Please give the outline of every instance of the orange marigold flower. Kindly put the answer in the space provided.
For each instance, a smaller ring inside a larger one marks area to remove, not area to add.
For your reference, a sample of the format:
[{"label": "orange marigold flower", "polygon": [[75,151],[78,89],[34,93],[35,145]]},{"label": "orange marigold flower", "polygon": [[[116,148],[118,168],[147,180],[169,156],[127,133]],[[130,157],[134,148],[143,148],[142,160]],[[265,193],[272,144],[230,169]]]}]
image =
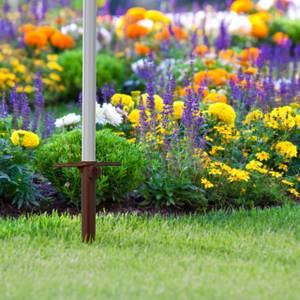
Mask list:
[{"label": "orange marigold flower", "polygon": [[147,46],[141,43],[135,43],[135,51],[137,55],[143,56],[147,56],[150,52],[150,48]]},{"label": "orange marigold flower", "polygon": [[205,45],[198,45],[194,50],[195,54],[199,55],[200,56],[204,56],[208,51],[209,50],[207,46]]},{"label": "orange marigold flower", "polygon": [[30,31],[26,33],[25,32],[24,41],[27,46],[29,46],[41,49],[45,47],[47,45],[48,41],[47,37],[44,33],[37,30],[33,31]]},{"label": "orange marigold flower", "polygon": [[242,51],[240,55],[242,61],[248,61],[252,62],[252,63],[256,61],[260,53],[260,50],[258,48],[250,47],[252,48],[247,48],[243,50]]},{"label": "orange marigold flower", "polygon": [[71,49],[75,47],[75,42],[73,38],[71,36],[60,33],[62,32],[57,31],[51,36],[50,40],[52,45],[57,48],[61,50],[67,49]]},{"label": "orange marigold flower", "polygon": [[40,26],[38,29],[38,31],[42,32],[46,37],[47,35],[47,38],[50,38],[52,34],[57,30],[50,26]]},{"label": "orange marigold flower", "polygon": [[195,74],[194,77],[194,81],[196,85],[202,85],[206,82],[210,85],[223,85],[226,81],[228,77],[228,73],[224,69],[218,68],[219,69],[215,69],[206,71],[201,71]]},{"label": "orange marigold flower", "polygon": [[162,31],[157,33],[155,36],[156,39],[161,40],[169,40],[171,37],[172,34],[174,36],[176,40],[180,41],[181,40],[185,40],[187,37],[188,36],[186,31],[180,27],[178,26],[172,26],[170,27],[164,27]]},{"label": "orange marigold flower", "polygon": [[145,27],[136,23],[135,23],[127,26],[126,30],[126,34],[127,38],[134,39],[136,39],[144,36],[148,34],[149,32],[148,28]]},{"label": "orange marigold flower", "polygon": [[238,13],[245,13],[251,11],[254,7],[254,3],[252,1],[248,0],[237,0],[233,2],[231,6],[231,11]]},{"label": "orange marigold flower", "polygon": [[264,20],[260,18],[255,16],[253,17],[250,16],[249,19],[252,27],[251,31],[251,35],[257,38],[262,39],[267,37],[269,33],[269,29],[267,24]]},{"label": "orange marigold flower", "polygon": [[273,41],[277,44],[279,45],[283,45],[287,43],[289,40],[289,36],[286,34],[282,32],[276,32],[272,37]]},{"label": "orange marigold flower", "polygon": [[36,27],[32,24],[28,23],[30,24],[25,24],[20,27],[20,31],[23,33],[25,33],[35,31]]}]

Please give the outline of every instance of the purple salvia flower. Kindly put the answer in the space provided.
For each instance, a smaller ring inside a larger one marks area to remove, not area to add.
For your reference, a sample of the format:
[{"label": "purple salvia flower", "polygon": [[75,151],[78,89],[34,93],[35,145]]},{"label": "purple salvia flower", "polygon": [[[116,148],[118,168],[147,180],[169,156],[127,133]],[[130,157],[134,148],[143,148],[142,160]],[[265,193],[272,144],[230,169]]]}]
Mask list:
[{"label": "purple salvia flower", "polygon": [[47,112],[44,116],[44,125],[42,137],[45,138],[49,137],[54,131],[55,129],[55,120],[52,115],[51,113]]},{"label": "purple salvia flower", "polygon": [[82,92],[80,92],[78,97],[78,101],[77,104],[78,102],[78,106],[80,110],[81,112],[82,110]]},{"label": "purple salvia flower", "polygon": [[2,94],[1,100],[0,113],[0,118],[4,118],[8,116],[8,107],[6,101],[6,96],[4,91]]},{"label": "purple salvia flower", "polygon": [[139,105],[138,104],[139,114],[139,125],[137,128],[137,129],[139,136],[140,141],[145,141],[145,136],[148,131],[149,126],[148,125],[148,121],[147,123],[148,117],[146,111],[146,110],[142,96],[140,96]]},{"label": "purple salvia flower", "polygon": [[2,7],[3,11],[4,15],[5,15],[10,12],[11,8],[7,0],[5,0],[3,5],[3,9]]},{"label": "purple salvia flower", "polygon": [[33,123],[32,125],[32,129],[35,133],[37,131],[39,124],[42,120],[42,117],[44,109],[44,105],[43,88],[42,80],[40,74],[37,74],[35,79],[34,82],[35,91],[34,102],[34,106],[35,110]]},{"label": "purple salvia flower", "polygon": [[[170,131],[171,124],[170,121],[173,117],[173,112],[174,114],[173,108],[174,98],[174,94],[176,87],[176,79],[174,75],[169,71],[168,74],[168,80],[165,94],[163,98],[164,103],[163,110],[162,114],[163,118],[162,124],[163,128],[166,132]],[[170,140],[168,135],[166,133],[165,135],[165,145],[168,145]]]},{"label": "purple salvia flower", "polygon": [[21,96],[21,108],[22,124],[22,128],[23,130],[27,130],[29,129],[30,121],[30,107],[28,102],[28,98],[26,94],[24,93],[22,93]]},{"label": "purple salvia flower", "polygon": [[10,92],[10,106],[12,113],[12,125],[14,129],[16,129],[18,128],[18,124],[19,114],[20,113],[19,108],[20,107],[19,102],[19,98],[16,91],[16,87],[11,91]]},{"label": "purple salvia flower", "polygon": [[108,101],[109,103],[111,98],[115,93],[114,82],[110,83],[112,84],[105,83],[101,90],[101,94],[104,102],[108,103]]},{"label": "purple salvia flower", "polygon": [[228,32],[227,29],[226,25],[224,20],[223,19],[220,25],[220,31],[218,36],[215,42],[215,46],[217,51],[218,51],[229,48],[231,43],[231,37]]},{"label": "purple salvia flower", "polygon": [[145,76],[146,74],[146,90],[147,96],[146,107],[150,112],[150,129],[154,134],[156,131],[156,119],[155,102],[154,98],[156,89],[155,86],[155,77],[156,73],[154,60],[153,55],[154,54],[150,53],[148,61]]}]

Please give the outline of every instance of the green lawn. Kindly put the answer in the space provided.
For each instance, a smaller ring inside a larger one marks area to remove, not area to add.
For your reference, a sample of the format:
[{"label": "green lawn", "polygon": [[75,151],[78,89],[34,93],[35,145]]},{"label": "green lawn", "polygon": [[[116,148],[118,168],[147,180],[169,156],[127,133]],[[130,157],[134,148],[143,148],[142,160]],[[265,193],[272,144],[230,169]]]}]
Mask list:
[{"label": "green lawn", "polygon": [[97,222],[97,241],[91,245],[82,244],[79,240],[80,232],[80,223],[78,218],[37,216],[12,220],[0,219],[0,299],[40,299],[173,299],[281,299],[299,299],[300,291],[300,206],[288,206],[287,207],[262,211],[236,212],[228,214],[222,212],[210,214],[206,216],[174,217],[144,217],[133,215],[100,215]]}]

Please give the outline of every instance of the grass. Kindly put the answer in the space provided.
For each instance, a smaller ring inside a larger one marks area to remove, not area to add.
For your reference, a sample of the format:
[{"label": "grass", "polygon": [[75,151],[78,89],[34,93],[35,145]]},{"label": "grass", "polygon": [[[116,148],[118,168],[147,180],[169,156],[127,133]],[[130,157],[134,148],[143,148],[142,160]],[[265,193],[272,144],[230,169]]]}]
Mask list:
[{"label": "grass", "polygon": [[0,219],[0,299],[131,299],[273,299],[299,299],[300,289],[300,206],[286,206],[262,211],[240,211],[229,214],[222,212],[212,213],[205,216],[189,216],[175,217],[124,215],[100,215],[97,221],[97,241],[91,245],[82,244],[79,240],[80,234],[80,219],[66,216],[33,216],[29,218],[9,219]]}]

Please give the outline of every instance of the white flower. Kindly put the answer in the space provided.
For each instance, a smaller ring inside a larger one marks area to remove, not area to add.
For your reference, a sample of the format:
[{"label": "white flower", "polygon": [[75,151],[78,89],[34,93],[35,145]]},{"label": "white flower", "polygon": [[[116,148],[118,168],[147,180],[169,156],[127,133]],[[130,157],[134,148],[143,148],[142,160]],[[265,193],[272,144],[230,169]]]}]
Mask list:
[{"label": "white flower", "polygon": [[146,66],[147,64],[145,60],[144,59],[140,59],[134,63],[132,63],[131,67],[133,72],[137,74],[138,74],[140,70],[143,70]]},{"label": "white flower", "polygon": [[78,39],[81,34],[82,36],[82,31],[83,29],[76,24],[74,23],[73,23],[66,25],[61,28],[61,32],[64,34],[69,34],[75,37],[75,39]]},{"label": "white flower", "polygon": [[110,103],[104,103],[101,108],[100,104],[96,104],[96,123],[103,125],[109,124],[115,126],[119,126],[122,122],[122,118],[121,114],[119,114],[114,106]]},{"label": "white flower", "polygon": [[103,46],[109,46],[112,41],[112,35],[108,30],[103,27],[98,27],[97,30],[96,51],[99,52],[101,49],[102,51]]},{"label": "white flower", "polygon": [[71,113],[63,117],[58,119],[55,121],[55,125],[57,128],[66,127],[77,124],[78,123],[81,121],[81,116],[74,113]]}]

